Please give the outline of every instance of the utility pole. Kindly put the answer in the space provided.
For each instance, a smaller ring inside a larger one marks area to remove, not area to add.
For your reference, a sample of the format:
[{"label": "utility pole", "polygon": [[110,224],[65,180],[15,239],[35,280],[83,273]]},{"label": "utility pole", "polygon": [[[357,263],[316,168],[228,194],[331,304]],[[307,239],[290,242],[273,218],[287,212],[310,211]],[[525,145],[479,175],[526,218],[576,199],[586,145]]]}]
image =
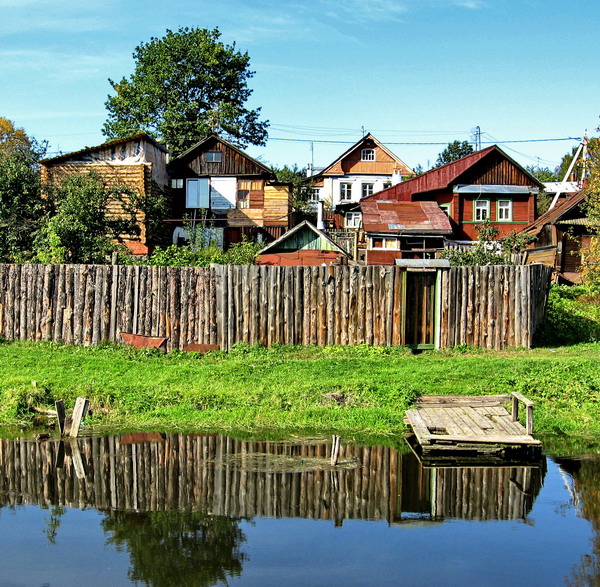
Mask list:
[{"label": "utility pole", "polygon": [[471,132],[472,139],[475,144],[475,151],[480,151],[481,149],[481,131],[480,126],[476,126]]},{"label": "utility pole", "polygon": [[560,196],[565,190],[567,183],[578,158],[581,154],[583,159],[582,164],[582,173],[581,180],[582,184],[585,177],[586,166],[587,162],[586,161],[588,153],[588,142],[587,131],[586,131],[580,144],[563,178],[559,189],[556,193],[550,205],[549,210],[553,209],[556,205]]}]

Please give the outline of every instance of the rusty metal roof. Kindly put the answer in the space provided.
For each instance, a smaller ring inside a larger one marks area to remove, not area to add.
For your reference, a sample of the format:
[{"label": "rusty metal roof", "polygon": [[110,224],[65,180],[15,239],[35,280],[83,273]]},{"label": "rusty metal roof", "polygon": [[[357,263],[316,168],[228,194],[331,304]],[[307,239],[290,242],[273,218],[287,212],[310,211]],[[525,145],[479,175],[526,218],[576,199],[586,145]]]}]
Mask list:
[{"label": "rusty metal roof", "polygon": [[449,219],[442,209],[434,202],[425,201],[419,202],[377,201],[364,199],[361,203],[364,231],[372,233],[415,234],[430,234],[443,235],[452,233],[452,228]]}]

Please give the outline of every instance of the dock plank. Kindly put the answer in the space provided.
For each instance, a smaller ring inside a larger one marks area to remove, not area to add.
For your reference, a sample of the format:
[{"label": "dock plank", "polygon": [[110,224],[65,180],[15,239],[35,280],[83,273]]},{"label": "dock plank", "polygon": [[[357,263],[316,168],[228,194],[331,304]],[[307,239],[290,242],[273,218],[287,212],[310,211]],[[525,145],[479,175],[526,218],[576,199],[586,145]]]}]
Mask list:
[{"label": "dock plank", "polygon": [[[498,395],[496,396],[421,396],[415,407],[406,411],[406,418],[424,452],[443,451],[462,453],[474,450],[476,454],[484,455],[494,451],[505,450],[500,447],[525,447],[521,450],[539,450],[541,442],[531,436],[520,422],[514,421],[506,406],[510,405],[511,395]],[[521,401],[531,403],[525,398],[517,398]]]}]

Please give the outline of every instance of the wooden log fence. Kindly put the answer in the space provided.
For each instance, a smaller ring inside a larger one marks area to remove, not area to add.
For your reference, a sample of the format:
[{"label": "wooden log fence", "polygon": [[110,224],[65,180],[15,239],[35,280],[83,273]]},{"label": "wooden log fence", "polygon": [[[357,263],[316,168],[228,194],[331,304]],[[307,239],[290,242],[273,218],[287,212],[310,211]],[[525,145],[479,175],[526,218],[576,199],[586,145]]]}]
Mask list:
[{"label": "wooden log fence", "polygon": [[541,265],[438,268],[436,276],[391,266],[280,267],[260,266],[214,266],[209,268],[73,265],[23,265],[0,265],[0,336],[13,340],[51,341],[87,346],[104,341],[121,343],[120,332],[167,338],[167,350],[180,349],[189,344],[210,344],[227,350],[239,342],[269,346],[276,344],[327,345],[399,345],[451,347],[462,344],[494,349],[531,346],[535,330],[543,319],[552,269]]},{"label": "wooden log fence", "polygon": [[[242,518],[263,517],[295,517],[329,520],[339,525],[344,519],[385,520],[392,524],[413,519],[415,514],[432,519],[454,518],[475,519],[525,519],[541,487],[545,471],[539,467],[498,467],[423,468],[412,453],[401,453],[390,447],[340,446],[340,464],[354,462],[352,467],[328,467],[330,444],[297,445],[265,441],[243,441],[220,435],[152,434],[159,439],[143,440],[139,435],[94,437],[42,442],[14,439],[0,439],[0,507],[38,503],[44,507],[59,505],[82,509],[87,508],[141,512],[178,510],[199,511]],[[321,467],[306,464],[316,459],[322,463]]]}]

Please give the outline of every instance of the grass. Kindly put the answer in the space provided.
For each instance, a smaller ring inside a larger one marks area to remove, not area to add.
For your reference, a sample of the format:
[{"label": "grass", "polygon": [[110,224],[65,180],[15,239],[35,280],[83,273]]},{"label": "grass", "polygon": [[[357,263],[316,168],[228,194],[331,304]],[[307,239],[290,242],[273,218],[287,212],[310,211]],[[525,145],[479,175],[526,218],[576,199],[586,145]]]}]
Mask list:
[{"label": "grass", "polygon": [[591,437],[600,433],[600,343],[564,347],[496,352],[465,348],[414,355],[406,349],[379,347],[279,347],[271,349],[238,345],[228,354],[217,352],[202,356],[177,352],[166,355],[111,345],[85,348],[43,343],[4,342],[0,344],[0,425],[32,425],[33,407],[52,408],[55,400],[62,398],[70,408],[79,394],[89,398],[93,412],[86,424],[110,429],[211,430],[275,433],[333,432],[357,438],[393,436],[404,432],[403,413],[419,394],[491,394],[519,391],[536,401],[536,429],[540,432]]}]

